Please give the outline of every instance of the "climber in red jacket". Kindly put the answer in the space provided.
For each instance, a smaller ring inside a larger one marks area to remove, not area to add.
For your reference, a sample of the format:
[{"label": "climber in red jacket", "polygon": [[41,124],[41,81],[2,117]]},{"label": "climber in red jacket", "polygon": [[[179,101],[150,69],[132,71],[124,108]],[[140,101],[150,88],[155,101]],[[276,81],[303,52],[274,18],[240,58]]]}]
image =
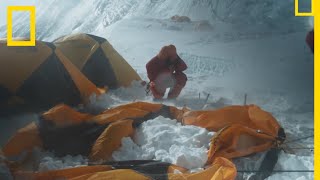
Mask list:
[{"label": "climber in red jacket", "polygon": [[148,62],[146,66],[148,77],[150,80],[150,89],[155,99],[162,99],[165,93],[167,88],[171,88],[168,95],[168,99],[174,99],[178,97],[181,91],[186,84],[187,76],[183,73],[187,68],[187,66],[183,60],[177,55],[176,48],[173,44],[168,46],[164,46],[161,50],[158,55],[153,58]]}]

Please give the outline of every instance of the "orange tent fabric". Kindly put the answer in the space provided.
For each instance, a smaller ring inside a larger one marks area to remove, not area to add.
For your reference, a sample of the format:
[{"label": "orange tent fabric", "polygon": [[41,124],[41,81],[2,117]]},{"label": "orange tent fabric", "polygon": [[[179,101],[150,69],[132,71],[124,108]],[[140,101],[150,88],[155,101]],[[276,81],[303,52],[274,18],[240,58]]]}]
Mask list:
[{"label": "orange tent fabric", "polygon": [[31,172],[18,172],[14,174],[17,179],[22,178],[22,179],[35,180],[49,180],[66,179],[70,179],[76,177],[94,173],[107,171],[112,170],[112,167],[108,166],[100,165],[102,166],[88,166],[73,168],[58,170],[51,170],[53,171],[35,173]]},{"label": "orange tent fabric", "polygon": [[108,160],[111,156],[113,151],[117,150],[121,145],[121,140],[123,137],[127,137],[133,134],[132,120],[121,120],[110,125],[99,137],[92,148],[89,158],[94,161],[99,161],[104,160],[104,161]]},{"label": "orange tent fabric", "polygon": [[19,130],[18,131],[9,141],[2,149],[3,153],[6,157],[16,156],[24,152],[29,152],[35,147],[42,147],[42,144],[41,139],[39,136],[39,132],[37,127],[35,123],[30,123],[30,124],[23,128]]},{"label": "orange tent fabric", "polygon": [[276,136],[280,127],[279,123],[276,120],[271,114],[267,112],[262,110],[262,109],[255,105],[248,105],[246,106],[230,106],[216,110],[202,111],[192,111],[185,113],[183,117],[183,121],[185,124],[199,126],[207,129],[211,131],[215,131],[216,132],[227,126],[236,124],[240,124],[254,129],[258,129],[268,134]]},{"label": "orange tent fabric", "polygon": [[[96,166],[91,166],[71,168],[69,169],[56,170],[45,172],[36,173],[28,172],[19,172],[15,174],[16,178],[22,177],[31,180],[54,180],[58,179],[79,180],[102,180],[106,179],[115,180],[125,180],[130,179],[135,180],[143,180],[141,179],[149,180],[153,179],[149,175],[129,169],[114,169],[110,166],[104,165],[98,165]],[[228,180],[235,179],[236,175],[236,168],[232,162],[224,158],[217,158],[210,167],[201,172],[195,173],[170,173],[168,170],[167,179],[170,180],[196,180],[200,179],[217,180]]]},{"label": "orange tent fabric", "polygon": [[60,126],[64,126],[78,124],[84,122],[94,116],[92,115],[78,112],[67,105],[61,104],[62,105],[58,105],[46,112],[42,114],[42,118],[46,119],[44,120],[52,121],[55,125]]},{"label": "orange tent fabric", "polygon": [[235,158],[249,155],[257,152],[261,152],[277,145],[278,141],[278,134],[281,127],[274,117],[269,113],[254,105],[250,105],[246,106],[231,106],[219,109],[220,110],[198,111],[191,111],[184,113],[182,120],[186,125],[193,125],[202,127],[207,129],[210,131],[219,132],[212,140],[211,146],[208,154],[209,160],[208,162],[212,162],[215,157]]},{"label": "orange tent fabric", "polygon": [[[109,109],[98,115],[94,115],[81,113],[65,105],[60,105],[43,114],[41,121],[54,122],[51,128],[80,127],[88,125],[88,131],[97,134],[96,139],[89,139],[89,143],[84,145],[91,151],[88,155],[91,162],[107,162],[111,156],[113,151],[117,150],[121,145],[121,141],[123,137],[130,137],[134,132],[135,128],[145,121],[160,116],[168,117],[172,119],[176,119],[186,125],[193,125],[205,128],[216,133],[212,139],[210,148],[208,152],[207,170],[198,173],[190,174],[186,173],[183,169],[173,166],[167,167],[167,179],[234,179],[236,174],[236,170],[233,164],[228,159],[245,156],[255,153],[264,151],[276,146],[281,143],[279,136],[282,129],[274,117],[269,113],[254,105],[242,106],[230,106],[216,110],[198,111],[189,110],[185,108],[181,109],[173,106],[169,106],[144,102],[136,102],[119,106]],[[18,131],[16,135],[10,140],[3,150],[6,156],[16,155],[26,150],[30,150],[35,146],[40,146],[47,143],[38,132],[42,127],[34,124]],[[100,172],[97,171],[71,177],[75,179],[101,179],[105,177],[124,179],[130,177],[139,179],[148,178],[148,176],[131,170],[118,169],[116,170]],[[182,174],[176,174],[172,173],[177,168],[182,171]],[[77,128],[72,130],[82,136],[83,131],[76,132]],[[68,129],[61,129],[68,133]]]}]

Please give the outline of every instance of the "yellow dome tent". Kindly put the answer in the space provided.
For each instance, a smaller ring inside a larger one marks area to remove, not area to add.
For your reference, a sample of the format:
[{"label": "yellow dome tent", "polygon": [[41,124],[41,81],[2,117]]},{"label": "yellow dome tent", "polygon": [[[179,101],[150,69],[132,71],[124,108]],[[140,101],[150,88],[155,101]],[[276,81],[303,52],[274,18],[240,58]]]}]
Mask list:
[{"label": "yellow dome tent", "polygon": [[20,104],[25,106],[51,107],[59,103],[65,103],[70,105],[74,105],[85,101],[93,93],[99,94],[99,92],[95,85],[86,78],[68,59],[64,54],[51,43],[39,41],[37,41],[35,47],[8,47],[6,43],[6,39],[0,39],[0,102],[1,112],[12,105]]},{"label": "yellow dome tent", "polygon": [[53,42],[58,49],[91,81],[98,87],[104,87],[106,86],[110,89],[114,89],[123,86],[127,86],[131,85],[131,82],[135,80],[142,80],[136,72],[126,61],[112,46],[106,39],[96,36],[88,34],[74,34],[58,38]]},{"label": "yellow dome tent", "polygon": [[[255,153],[265,151],[278,146],[285,140],[285,135],[283,130],[273,116],[267,112],[254,105],[242,106],[231,106],[216,110],[200,111],[193,111],[186,109],[181,109],[171,106],[141,102],[137,102],[119,106],[105,111],[98,115],[94,115],[81,113],[65,105],[59,105],[45,113],[41,117],[39,125],[31,124],[20,130],[9,140],[2,150],[5,157],[14,157],[24,152],[31,152],[33,147],[39,147],[45,150],[54,151],[57,155],[80,154],[87,156],[92,163],[89,166],[43,172],[26,172],[18,162],[13,166],[8,163],[15,177],[23,176],[32,179],[46,179],[63,178],[76,180],[89,179],[93,180],[108,179],[156,179],[160,177],[164,179],[176,180],[183,179],[226,180],[235,179],[237,170],[230,159],[242,157]],[[188,173],[186,169],[171,164],[154,161],[139,161],[113,162],[108,161],[114,151],[121,147],[121,138],[132,136],[135,130],[140,124],[158,116],[179,120],[182,124],[199,126],[211,131],[217,132],[211,140],[211,144],[208,154],[207,168],[201,172],[195,173]],[[179,170],[183,174],[176,174],[172,172]]]},{"label": "yellow dome tent", "polygon": [[106,39],[97,36],[86,34],[76,34],[62,37],[56,40],[52,43],[40,41],[37,41],[35,47],[8,47],[5,39],[0,40],[0,63],[1,67],[0,74],[0,102],[1,114],[16,109],[20,110],[29,107],[39,109],[48,108],[60,103],[64,103],[70,105],[75,105],[86,102],[92,93],[100,94],[98,87],[111,89],[131,85],[132,81],[141,79],[135,71],[111,45]]}]

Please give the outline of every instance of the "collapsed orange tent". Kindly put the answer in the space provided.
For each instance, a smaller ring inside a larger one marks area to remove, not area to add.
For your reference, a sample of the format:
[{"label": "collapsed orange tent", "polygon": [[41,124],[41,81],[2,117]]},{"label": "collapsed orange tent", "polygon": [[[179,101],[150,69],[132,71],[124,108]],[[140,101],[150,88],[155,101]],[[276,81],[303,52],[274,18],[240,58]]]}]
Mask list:
[{"label": "collapsed orange tent", "polygon": [[[137,102],[119,106],[105,111],[98,115],[94,115],[81,113],[65,105],[59,105],[50,110],[42,115],[38,125],[33,123],[19,130],[9,141],[2,150],[4,155],[9,158],[17,156],[22,153],[31,152],[34,147],[39,147],[45,150],[54,151],[58,156],[80,154],[88,157],[91,163],[89,167],[82,167],[44,172],[27,172],[22,167],[23,162],[8,163],[8,165],[16,177],[23,176],[29,179],[52,179],[56,178],[77,179],[158,179],[160,175],[166,179],[235,179],[237,170],[230,159],[249,155],[255,153],[265,151],[271,148],[276,147],[284,141],[285,137],[284,132],[274,117],[269,113],[264,111],[255,105],[237,106],[230,106],[218,110],[198,111],[192,111],[185,108],[181,109],[171,106],[141,102]],[[210,131],[217,132],[211,140],[211,144],[208,154],[207,168],[203,171],[198,173],[188,173],[186,169],[171,164],[154,161],[143,161],[109,162],[112,152],[118,149],[121,145],[121,139],[124,137],[129,137],[133,135],[135,130],[140,124],[158,116],[161,116],[177,120],[186,125],[193,125],[203,127]],[[175,169],[179,170],[183,174],[173,174]]]}]

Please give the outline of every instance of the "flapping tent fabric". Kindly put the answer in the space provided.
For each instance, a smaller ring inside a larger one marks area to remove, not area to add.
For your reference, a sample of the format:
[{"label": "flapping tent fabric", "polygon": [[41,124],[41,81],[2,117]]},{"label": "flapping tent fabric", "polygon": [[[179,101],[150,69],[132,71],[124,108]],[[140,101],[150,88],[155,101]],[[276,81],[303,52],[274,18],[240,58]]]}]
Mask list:
[{"label": "flapping tent fabric", "polygon": [[58,49],[92,82],[99,87],[104,87],[106,86],[110,89],[114,89],[123,86],[127,86],[131,85],[132,81],[137,80],[142,80],[136,72],[126,61],[112,46],[106,39],[96,36],[88,34],[73,34],[75,35],[70,35],[59,38],[53,42]]},{"label": "flapping tent fabric", "polygon": [[[60,156],[71,154],[81,154],[87,156],[92,163],[93,168],[99,165],[106,165],[111,166],[113,170],[100,171],[97,167],[97,171],[86,174],[77,174],[78,170],[77,168],[70,169],[70,171],[62,170],[56,172],[38,173],[29,173],[33,178],[42,179],[37,177],[48,177],[50,173],[56,174],[57,173],[63,177],[78,179],[102,179],[109,176],[112,179],[153,179],[184,179],[234,179],[236,175],[236,169],[230,159],[244,156],[278,147],[285,139],[285,135],[283,130],[273,116],[267,112],[254,105],[244,106],[230,106],[218,110],[200,111],[193,111],[186,109],[181,109],[171,106],[141,102],[136,102],[109,109],[98,115],[93,115],[81,113],[65,105],[60,105],[53,109],[43,114],[39,124],[36,128],[26,128],[22,131],[18,131],[6,145],[3,150],[4,155],[8,157],[12,156],[16,156],[21,152],[28,150],[33,146],[38,146],[46,150],[53,151]],[[133,135],[135,129],[143,122],[161,116],[179,120],[182,124],[200,126],[211,131],[217,132],[211,141],[211,145],[208,154],[207,168],[203,171],[198,173],[188,173],[183,168],[164,163],[151,161],[109,162],[112,152],[118,149],[121,145],[121,139],[124,137],[129,137]],[[25,138],[41,140],[25,145]],[[179,169],[183,174],[176,174],[172,173],[174,169]],[[21,133],[29,135],[24,137]],[[35,133],[37,128],[39,133]]]},{"label": "flapping tent fabric", "polygon": [[153,161],[137,161],[115,162],[111,162],[106,165],[101,165],[82,167],[73,168],[60,170],[56,170],[45,172],[34,173],[28,172],[19,172],[15,173],[15,177],[19,178],[37,180],[55,180],[59,179],[80,180],[101,180],[105,179],[116,180],[161,180],[197,180],[201,179],[216,180],[230,180],[236,178],[236,169],[233,163],[228,160],[224,158],[217,158],[211,166],[205,170],[201,172],[197,173],[193,173],[173,174],[174,170],[178,170],[183,173],[183,168],[172,165],[168,163],[164,163]]},{"label": "flapping tent fabric", "polygon": [[39,41],[36,42],[36,46],[32,47],[8,47],[4,38],[0,42],[0,103],[2,110],[12,104],[21,104],[42,107],[49,107],[61,103],[65,103],[71,105],[77,104],[88,99],[90,95],[94,93],[99,94],[97,87],[84,76],[67,58],[64,54],[51,43]]},{"label": "flapping tent fabric", "polygon": [[[17,155],[27,151],[28,152],[32,151],[34,147],[40,147],[42,146],[42,142],[40,137],[39,135],[39,131],[35,123],[33,122],[31,123],[25,127],[19,130],[18,131],[14,137],[10,139],[9,143],[2,149],[5,155],[9,157]],[[20,140],[23,139],[23,141]]]},{"label": "flapping tent fabric", "polygon": [[248,155],[257,152],[264,151],[284,141],[286,137],[285,136],[284,131],[274,117],[269,113],[254,105],[250,105],[246,106],[231,106],[213,111],[191,111],[184,114],[183,119],[184,124],[199,126],[208,129],[208,130],[218,132],[216,136],[212,141],[209,153],[209,161],[214,159],[214,157],[219,156],[230,158],[234,158]]},{"label": "flapping tent fabric", "polygon": [[207,129],[213,131],[217,132],[223,128],[232,125],[237,124],[249,127],[254,129],[258,129],[273,136],[276,136],[280,127],[280,126],[273,116],[269,113],[261,109],[257,106],[253,105],[247,105],[245,106],[230,106],[226,107],[213,111],[191,111],[183,115],[183,119],[185,124],[196,125]]}]

